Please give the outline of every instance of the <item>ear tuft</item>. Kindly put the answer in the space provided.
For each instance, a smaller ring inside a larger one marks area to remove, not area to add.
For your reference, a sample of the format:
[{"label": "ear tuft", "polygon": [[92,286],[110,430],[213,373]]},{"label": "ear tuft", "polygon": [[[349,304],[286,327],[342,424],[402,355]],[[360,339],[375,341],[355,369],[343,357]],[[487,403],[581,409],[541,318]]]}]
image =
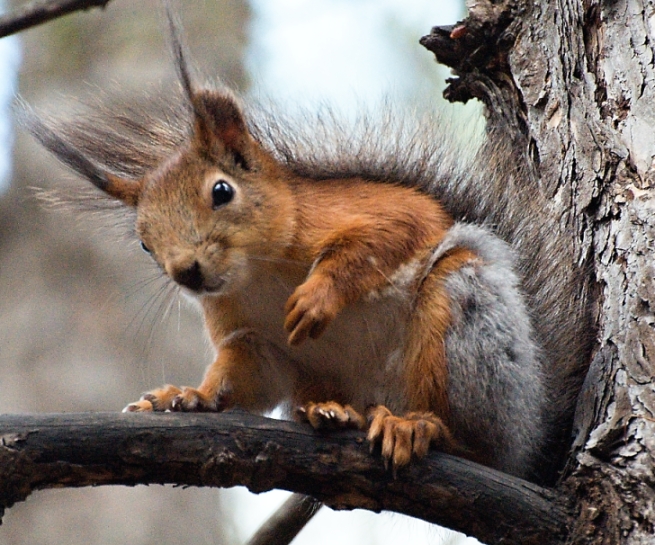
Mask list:
[{"label": "ear tuft", "polygon": [[170,45],[174,58],[176,71],[185,94],[191,105],[193,106],[194,91],[193,87],[190,67],[187,61],[187,49],[183,39],[182,24],[168,1],[163,1],[169,28],[170,38]]},{"label": "ear tuft", "polygon": [[106,172],[100,168],[77,148],[68,141],[65,136],[65,127],[60,131],[56,130],[33,112],[25,103],[19,103],[15,110],[18,123],[24,128],[61,162],[86,179],[99,189],[130,206],[136,206],[140,192],[140,184],[136,181],[123,179]]},{"label": "ear tuft", "polygon": [[199,89],[193,84],[192,71],[188,61],[187,49],[184,43],[182,27],[180,22],[168,1],[163,1],[169,26],[171,47],[180,83],[190,104],[194,119],[195,135],[200,146],[209,152],[229,153],[233,155],[235,164],[247,170],[248,166],[248,147],[251,141],[242,112],[235,98],[228,92],[205,89]]}]

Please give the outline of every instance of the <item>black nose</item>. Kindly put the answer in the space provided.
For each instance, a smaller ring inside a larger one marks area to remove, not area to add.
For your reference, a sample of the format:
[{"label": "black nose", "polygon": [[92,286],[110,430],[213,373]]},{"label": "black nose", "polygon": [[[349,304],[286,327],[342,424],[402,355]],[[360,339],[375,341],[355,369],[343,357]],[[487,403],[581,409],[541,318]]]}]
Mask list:
[{"label": "black nose", "polygon": [[177,283],[194,291],[198,291],[203,286],[204,280],[200,266],[198,262],[194,261],[190,267],[175,272],[172,276]]}]

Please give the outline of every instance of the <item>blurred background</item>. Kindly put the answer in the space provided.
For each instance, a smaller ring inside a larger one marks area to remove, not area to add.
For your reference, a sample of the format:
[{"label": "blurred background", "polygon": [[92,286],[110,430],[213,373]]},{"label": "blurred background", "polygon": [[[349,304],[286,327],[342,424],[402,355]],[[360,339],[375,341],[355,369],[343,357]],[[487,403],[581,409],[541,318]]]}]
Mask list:
[{"label": "blurred background", "polygon": [[[29,104],[52,115],[64,115],[76,98],[106,94],[127,101],[143,96],[150,86],[174,81],[158,0],[112,0],[106,8],[76,13],[0,41],[0,413],[118,411],[143,391],[166,382],[196,385],[213,353],[204,336],[202,317],[192,308],[168,294],[151,263],[134,242],[115,235],[107,222],[46,209],[34,198],[34,188],[69,187],[71,192],[83,185],[11,124],[11,97],[17,92]],[[204,73],[221,77],[247,96],[279,102],[281,109],[327,102],[348,116],[364,104],[374,111],[384,99],[422,109],[443,109],[461,127],[478,123],[479,106],[456,107],[443,102],[441,95],[447,73],[417,41],[435,25],[451,24],[465,16],[460,0],[187,0],[177,4],[192,53]],[[39,491],[7,512],[0,528],[0,545],[178,544],[242,544],[286,496],[278,491],[255,496],[242,489],[223,490],[141,486]],[[306,544],[467,543],[461,536],[397,515],[332,511],[324,508],[293,543]],[[25,2],[0,0],[0,13]]]}]

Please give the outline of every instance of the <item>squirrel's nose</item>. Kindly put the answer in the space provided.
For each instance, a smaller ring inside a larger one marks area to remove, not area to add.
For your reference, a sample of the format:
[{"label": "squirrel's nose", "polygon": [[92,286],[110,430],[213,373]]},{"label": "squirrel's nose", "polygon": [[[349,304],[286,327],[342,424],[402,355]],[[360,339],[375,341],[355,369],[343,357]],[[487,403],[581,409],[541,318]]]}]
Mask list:
[{"label": "squirrel's nose", "polygon": [[198,291],[203,286],[204,280],[200,265],[196,260],[191,265],[178,267],[172,266],[168,272],[172,279],[177,283],[194,291]]}]

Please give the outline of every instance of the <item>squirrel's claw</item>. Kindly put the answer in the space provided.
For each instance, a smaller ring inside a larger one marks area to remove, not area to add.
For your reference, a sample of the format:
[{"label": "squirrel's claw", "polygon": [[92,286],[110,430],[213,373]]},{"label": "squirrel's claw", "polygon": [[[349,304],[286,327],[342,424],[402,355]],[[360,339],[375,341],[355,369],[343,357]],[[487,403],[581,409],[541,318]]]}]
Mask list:
[{"label": "squirrel's claw", "polygon": [[121,412],[160,412],[169,411],[192,412],[220,412],[232,406],[231,399],[231,391],[226,389],[213,396],[207,396],[195,388],[185,387],[180,388],[168,385],[144,394],[139,401],[128,404]]},{"label": "squirrel's claw", "polygon": [[403,417],[396,417],[385,407],[380,405],[369,409],[368,414],[370,425],[367,437],[371,445],[371,452],[377,444],[381,444],[381,451],[386,467],[391,463],[394,478],[398,468],[405,466],[410,462],[412,455],[420,458],[426,455],[431,444],[438,444],[447,450],[456,448],[456,444],[448,428],[440,418],[432,413],[409,413]]},{"label": "squirrel's claw", "polygon": [[316,403],[310,402],[297,409],[296,413],[299,419],[310,423],[314,429],[365,429],[367,422],[365,417],[359,413],[349,405],[344,406],[335,402]]},{"label": "squirrel's claw", "polygon": [[171,410],[173,398],[183,391],[179,388],[171,385],[167,385],[143,394],[140,399],[136,402],[128,404],[123,410],[123,412],[161,412]]},{"label": "squirrel's claw", "polygon": [[172,400],[171,406],[171,410],[175,411],[190,412],[220,412],[232,406],[230,392],[228,391],[222,391],[213,396],[209,396],[197,389],[188,387],[184,387],[180,393]]},{"label": "squirrel's claw", "polygon": [[284,326],[289,335],[289,344],[293,346],[298,345],[309,337],[315,339],[319,337],[341,309],[343,305],[336,293],[331,281],[321,276],[311,275],[307,281],[299,286],[289,298],[285,306],[286,318]]},{"label": "squirrel's claw", "polygon": [[124,407],[122,411],[123,413],[134,412],[153,412],[154,410],[153,406],[151,402],[147,400],[142,399],[138,401],[131,403]]}]

